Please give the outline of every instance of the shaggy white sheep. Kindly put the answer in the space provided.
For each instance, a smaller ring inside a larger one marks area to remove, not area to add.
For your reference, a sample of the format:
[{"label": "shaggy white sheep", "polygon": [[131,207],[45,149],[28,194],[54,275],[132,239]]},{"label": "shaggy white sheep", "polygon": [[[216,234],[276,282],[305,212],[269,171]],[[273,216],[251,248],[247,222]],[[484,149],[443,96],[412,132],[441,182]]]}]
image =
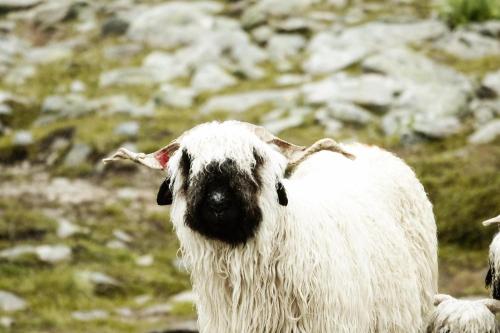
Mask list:
[{"label": "shaggy white sheep", "polygon": [[192,269],[193,286],[199,297],[197,308],[201,332],[307,332],[311,333],[368,332],[424,332],[427,320],[433,309],[433,297],[437,288],[437,249],[436,228],[431,205],[421,185],[410,168],[395,156],[378,148],[359,144],[340,145],[329,139],[320,140],[308,148],[293,145],[275,137],[264,129],[247,123],[229,121],[202,124],[185,133],[166,147],[150,155],[133,153],[122,148],[109,160],[130,159],[156,169],[166,169],[167,177],[158,194],[158,204],[171,204],[171,218],[180,241],[183,255]]},{"label": "shaggy white sheep", "polygon": [[[491,288],[491,293],[492,297],[496,299],[500,299],[500,232],[495,235],[495,236],[489,247],[489,269],[486,276],[485,282],[487,286]],[[494,224],[500,224],[500,215],[496,217],[483,222],[483,226],[488,226]]]},{"label": "shaggy white sheep", "polygon": [[470,300],[458,300],[448,295],[435,295],[435,305],[437,306],[431,317],[427,331],[427,333],[497,333],[497,323],[494,315],[500,310],[500,302],[492,299]]}]

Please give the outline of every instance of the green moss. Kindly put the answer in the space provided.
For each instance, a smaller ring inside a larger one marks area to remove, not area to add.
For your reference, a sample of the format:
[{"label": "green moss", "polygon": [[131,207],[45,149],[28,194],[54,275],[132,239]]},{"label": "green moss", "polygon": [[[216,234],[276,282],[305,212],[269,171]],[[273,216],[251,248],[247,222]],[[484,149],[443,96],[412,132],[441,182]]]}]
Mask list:
[{"label": "green moss", "polygon": [[429,49],[424,52],[431,58],[437,61],[445,64],[453,68],[462,73],[478,77],[483,77],[486,73],[499,70],[500,68],[500,57],[496,56],[487,56],[482,58],[476,59],[466,59],[455,56],[439,50],[433,49]]},{"label": "green moss", "polygon": [[440,9],[440,15],[447,21],[449,25],[453,27],[458,25],[465,24],[472,22],[478,22],[500,18],[500,2],[497,0],[444,0]]}]

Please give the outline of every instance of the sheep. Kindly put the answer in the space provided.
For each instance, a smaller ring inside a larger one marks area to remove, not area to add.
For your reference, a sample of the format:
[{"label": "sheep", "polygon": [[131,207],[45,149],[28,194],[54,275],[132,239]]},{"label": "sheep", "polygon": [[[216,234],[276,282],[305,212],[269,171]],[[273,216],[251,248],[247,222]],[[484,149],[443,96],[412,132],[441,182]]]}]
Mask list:
[{"label": "sheep", "polygon": [[104,162],[129,159],[154,169],[167,171],[157,196],[158,205],[171,205],[171,219],[181,245],[181,253],[190,267],[193,287],[198,296],[197,307],[199,328],[202,333],[225,332],[337,332],[424,332],[433,307],[433,297],[437,290],[437,246],[436,227],[431,205],[422,186],[411,169],[397,157],[379,148],[360,144],[340,144],[331,139],[322,139],[307,147],[294,145],[274,136],[262,127],[237,121],[203,123],[186,132],[165,147],[151,154],[135,153],[122,148]]},{"label": "sheep", "polygon": [[[486,276],[485,281],[486,286],[491,288],[491,296],[495,299],[500,300],[500,233],[497,233],[494,238],[490,245],[489,250],[489,268]],[[496,224],[500,223],[500,214],[496,217],[483,222],[483,226],[488,226],[492,224]]]},{"label": "sheep", "polygon": [[427,333],[497,333],[497,323],[495,318],[495,314],[500,311],[500,301],[491,299],[471,300],[458,300],[448,295],[439,294],[435,296],[435,305],[437,306],[431,317],[427,331]]}]

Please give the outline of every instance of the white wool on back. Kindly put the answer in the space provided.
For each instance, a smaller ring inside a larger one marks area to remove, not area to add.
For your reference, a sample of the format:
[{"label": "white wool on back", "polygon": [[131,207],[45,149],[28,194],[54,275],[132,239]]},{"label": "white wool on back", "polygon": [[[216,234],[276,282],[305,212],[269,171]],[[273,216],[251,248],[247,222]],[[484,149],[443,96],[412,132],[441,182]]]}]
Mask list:
[{"label": "white wool on back", "polygon": [[496,333],[496,321],[495,316],[485,305],[482,300],[459,300],[452,298],[443,302],[437,306],[431,318],[427,333]]},{"label": "white wool on back", "polygon": [[[202,124],[181,139],[179,152],[185,147],[193,157],[192,169],[194,175],[212,160],[234,159],[242,171],[249,172],[253,164],[252,150],[256,149],[265,161],[261,171],[262,185],[259,197],[263,218],[255,236],[242,246],[233,247],[216,240],[210,240],[191,230],[184,223],[186,203],[179,194],[181,183],[178,168],[180,153],[174,155],[169,164],[169,172],[175,181],[173,186],[174,200],[171,211],[172,222],[180,240],[183,255],[190,265],[193,286],[199,297],[197,305],[200,331],[204,333],[299,332],[317,333],[366,332],[422,332],[433,308],[432,299],[437,289],[437,249],[436,228],[431,205],[421,185],[410,168],[395,156],[378,148],[361,145],[343,145],[344,149],[357,157],[353,161],[337,153],[323,151],[315,154],[299,165],[290,178],[282,180],[286,161],[280,153],[234,122]],[[288,207],[277,204],[276,179],[281,179],[288,195]]]},{"label": "white wool on back", "polygon": [[494,238],[490,245],[489,250],[489,258],[490,266],[494,268],[494,274],[493,279],[496,280],[500,278],[500,233],[497,233]]}]

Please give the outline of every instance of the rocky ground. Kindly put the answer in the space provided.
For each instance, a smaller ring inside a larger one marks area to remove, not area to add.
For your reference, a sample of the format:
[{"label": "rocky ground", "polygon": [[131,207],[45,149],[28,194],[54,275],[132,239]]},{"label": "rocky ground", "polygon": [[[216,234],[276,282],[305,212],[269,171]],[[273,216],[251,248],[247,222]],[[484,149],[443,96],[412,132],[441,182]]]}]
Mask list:
[{"label": "rocky ground", "polygon": [[145,1],[84,1],[0,0],[0,330],[16,332],[152,332],[175,326],[193,327],[193,299],[185,267],[177,256],[178,245],[168,220],[168,209],[156,207],[153,199],[162,176],[129,164],[105,167],[99,161],[122,144],[136,151],[154,151],[193,125],[215,119],[237,119],[261,124],[288,140],[303,144],[328,135],[340,141],[357,140],[386,147],[406,159],[421,178],[435,206],[441,244],[441,290],[459,296],[487,293],[483,286],[487,247],[493,232],[480,226],[479,222],[500,212],[500,21],[474,23],[451,29],[439,16],[439,5],[429,0],[365,0]]}]

